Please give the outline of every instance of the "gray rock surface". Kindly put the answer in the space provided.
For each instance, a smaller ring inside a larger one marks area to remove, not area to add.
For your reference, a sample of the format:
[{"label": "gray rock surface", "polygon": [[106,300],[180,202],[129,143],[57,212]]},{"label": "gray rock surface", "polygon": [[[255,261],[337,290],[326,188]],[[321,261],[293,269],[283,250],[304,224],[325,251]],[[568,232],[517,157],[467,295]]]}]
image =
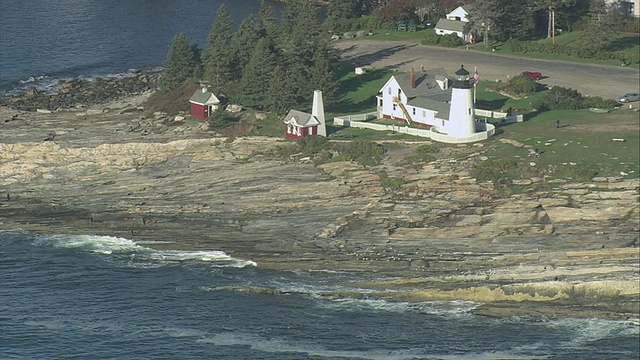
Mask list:
[{"label": "gray rock surface", "polygon": [[[0,109],[0,229],[18,228],[43,232],[86,233],[127,237],[133,240],[163,240],[156,247],[222,250],[235,257],[254,260],[260,267],[274,269],[332,269],[375,272],[386,278],[361,285],[384,299],[411,301],[459,299],[486,303],[476,311],[489,315],[510,315],[520,307],[524,313],[623,318],[638,316],[639,275],[638,222],[639,180],[601,179],[593,183],[558,183],[549,189],[498,197],[492,183],[478,182],[467,174],[472,163],[479,160],[484,148],[471,146],[455,149],[468,154],[453,161],[444,154],[438,160],[418,168],[398,165],[392,153],[380,166],[368,168],[351,162],[338,162],[317,166],[292,159],[286,161],[261,155],[285,142],[279,139],[253,137],[230,140],[214,137],[188,118],[179,125],[167,118],[144,119],[137,113],[89,112],[20,113],[4,108]],[[390,191],[381,187],[379,172],[408,181],[400,190]],[[56,133],[54,140],[42,141],[50,133]],[[410,148],[417,145],[409,143],[393,148]],[[575,313],[576,304],[583,312]]]}]

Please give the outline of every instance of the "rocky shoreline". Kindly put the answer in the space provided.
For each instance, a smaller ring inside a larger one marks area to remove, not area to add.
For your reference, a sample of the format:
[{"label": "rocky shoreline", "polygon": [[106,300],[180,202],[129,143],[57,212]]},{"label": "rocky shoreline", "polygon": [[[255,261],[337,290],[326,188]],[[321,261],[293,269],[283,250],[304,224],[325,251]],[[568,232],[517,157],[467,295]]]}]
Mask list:
[{"label": "rocky shoreline", "polygon": [[26,91],[16,93],[7,97],[0,97],[0,105],[23,111],[38,111],[45,112],[59,110],[66,110],[76,108],[83,108],[111,102],[128,98],[151,91],[155,88],[155,83],[158,77],[158,73],[148,73],[136,70],[120,76],[96,77],[89,79],[77,78],[58,81],[58,92],[44,92],[32,87]]},{"label": "rocky shoreline", "polygon": [[[253,137],[231,139],[217,138],[189,118],[175,122],[159,117],[145,118],[131,109],[138,109],[144,96],[104,105],[44,113],[0,107],[0,229],[21,229],[48,233],[93,234],[119,236],[165,248],[222,250],[235,257],[254,261],[263,269],[313,269],[357,271],[375,274],[378,280],[349,285],[364,291],[325,294],[328,298],[373,297],[396,301],[463,300],[481,303],[473,312],[489,316],[599,317],[614,319],[638,319],[640,299],[638,225],[640,181],[599,177],[588,183],[554,183],[545,190],[525,192],[507,197],[497,195],[496,185],[471,178],[467,169],[480,160],[485,149],[477,145],[460,146],[438,155],[438,159],[419,168],[402,166],[394,159],[419,143],[396,143],[381,166],[367,167],[346,161],[316,167],[301,158],[275,159],[263,154],[285,142],[281,139]],[[400,190],[391,191],[382,187],[379,172],[408,181]],[[547,180],[523,178],[522,185]],[[257,292],[270,292],[274,289],[250,289]]]}]

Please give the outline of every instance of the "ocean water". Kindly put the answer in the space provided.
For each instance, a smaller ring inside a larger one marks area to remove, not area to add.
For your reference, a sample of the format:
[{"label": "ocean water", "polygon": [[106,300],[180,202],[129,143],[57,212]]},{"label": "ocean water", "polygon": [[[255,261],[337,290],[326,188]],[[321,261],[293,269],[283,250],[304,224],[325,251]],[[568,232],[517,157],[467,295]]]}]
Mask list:
[{"label": "ocean water", "polygon": [[[640,353],[638,326],[629,322],[588,319],[567,319],[557,320],[514,318],[495,319],[472,315],[471,310],[480,304],[469,302],[392,303],[379,300],[330,300],[322,294],[332,291],[349,289],[348,281],[366,278],[366,274],[313,271],[264,271],[248,260],[233,258],[220,251],[154,251],[148,243],[137,243],[123,238],[83,235],[46,235],[20,231],[1,231],[0,239],[0,358],[5,359],[474,359],[637,359]],[[274,294],[261,294],[249,291],[256,288],[272,290]]]},{"label": "ocean water", "polygon": [[[307,271],[264,271],[249,259],[236,259],[215,248],[208,251],[153,251],[153,243],[139,243],[123,238],[85,235],[45,235],[16,230],[0,232],[0,359],[636,359],[640,358],[639,327],[630,322],[581,319],[552,320],[519,318],[494,319],[472,315],[471,311],[480,304],[469,302],[392,303],[379,300],[329,300],[325,294],[339,290],[351,290],[349,282],[369,277],[363,273]],[[54,89],[58,79],[112,75],[125,76],[129,69],[152,69],[163,63],[172,37],[181,31],[203,45],[221,0],[29,0],[0,0],[0,94],[33,86],[45,91]],[[247,14],[258,12],[260,0],[225,1],[237,26]],[[258,294],[250,289],[266,289],[275,294]],[[280,4],[272,4],[278,12]]]},{"label": "ocean water", "polygon": [[[259,12],[261,0],[226,1],[222,0],[51,0],[0,0],[0,92],[6,93],[31,87],[46,91],[54,90],[58,79],[112,75],[125,73],[132,69],[152,69],[164,63],[172,38],[179,33],[184,33],[191,39],[196,39],[202,49],[220,4],[225,3],[236,28],[247,15]],[[277,15],[283,5],[267,1]]]}]

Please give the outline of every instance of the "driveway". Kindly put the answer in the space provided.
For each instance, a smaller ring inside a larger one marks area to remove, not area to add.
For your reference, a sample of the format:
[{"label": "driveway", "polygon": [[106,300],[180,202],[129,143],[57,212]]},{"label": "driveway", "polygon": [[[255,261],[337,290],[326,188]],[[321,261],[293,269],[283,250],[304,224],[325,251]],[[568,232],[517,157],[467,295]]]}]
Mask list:
[{"label": "driveway", "polygon": [[426,69],[443,68],[451,75],[463,64],[471,73],[476,66],[481,80],[506,81],[509,77],[517,75],[526,70],[542,72],[544,78],[539,82],[552,86],[560,86],[575,89],[587,96],[600,96],[607,99],[616,99],[621,95],[628,92],[637,92],[640,84],[640,71],[633,68],[575,63],[555,61],[530,59],[496,54],[486,53],[463,49],[453,49],[421,45],[418,41],[355,40],[340,42],[335,44],[341,58],[349,62],[354,66],[362,66],[409,71],[411,67],[419,70],[422,64]]}]

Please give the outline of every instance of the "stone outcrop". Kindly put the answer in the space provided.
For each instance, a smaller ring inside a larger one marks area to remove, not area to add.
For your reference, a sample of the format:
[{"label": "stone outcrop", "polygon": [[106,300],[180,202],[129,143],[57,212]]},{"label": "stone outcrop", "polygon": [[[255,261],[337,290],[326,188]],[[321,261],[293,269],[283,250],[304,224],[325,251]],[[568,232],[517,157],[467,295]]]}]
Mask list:
[{"label": "stone outcrop", "polygon": [[154,89],[157,78],[157,74],[148,74],[140,72],[134,72],[126,76],[112,77],[96,77],[88,80],[79,78],[60,81],[57,92],[47,93],[39,91],[35,88],[31,88],[24,92],[18,93],[6,98],[0,98],[0,105],[5,105],[21,111],[50,111],[74,108],[105,103],[143,93]]},{"label": "stone outcrop", "polygon": [[[264,154],[283,144],[283,140],[256,137],[232,139],[216,138],[187,121],[172,125],[143,121],[140,129],[128,131],[136,114],[88,113],[21,114],[17,118],[5,109],[0,115],[12,121],[0,122],[3,132],[0,154],[0,229],[21,228],[28,230],[114,235],[139,240],[163,240],[154,246],[177,248],[221,249],[233,256],[256,261],[259,267],[274,269],[308,268],[372,271],[388,278],[360,285],[373,291],[366,295],[397,300],[461,299],[498,304],[477,309],[481,314],[512,313],[514,304],[541,302],[584,305],[601,312],[597,316],[618,317],[638,316],[638,218],[639,181],[609,178],[590,183],[559,183],[545,189],[498,198],[494,183],[475,181],[466,171],[478,157],[471,156],[455,160],[443,157],[420,168],[397,166],[390,159],[373,168],[350,162],[329,163],[317,167],[299,160],[270,158]],[[380,171],[408,181],[400,190],[383,189],[379,177]],[[56,137],[45,142],[43,135],[55,131]],[[619,305],[612,310],[608,307],[613,300]],[[338,293],[334,296],[361,296]]]}]

